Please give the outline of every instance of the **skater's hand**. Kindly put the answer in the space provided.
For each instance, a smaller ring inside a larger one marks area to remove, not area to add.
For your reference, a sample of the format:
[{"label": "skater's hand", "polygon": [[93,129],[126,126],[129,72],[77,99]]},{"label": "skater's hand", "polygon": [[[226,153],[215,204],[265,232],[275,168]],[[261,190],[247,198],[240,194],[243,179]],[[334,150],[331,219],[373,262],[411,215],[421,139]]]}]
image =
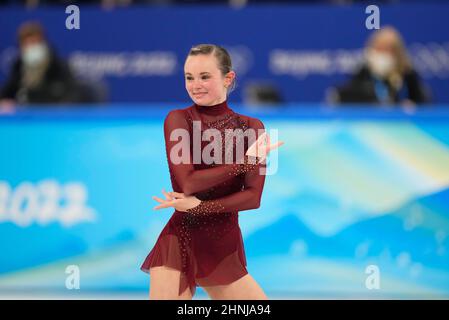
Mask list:
[{"label": "skater's hand", "polygon": [[172,192],[166,192],[163,188],[162,192],[165,196],[165,200],[157,197],[153,195],[153,199],[160,203],[160,204],[153,208],[155,210],[171,207],[175,208],[178,211],[187,212],[187,210],[195,207],[201,203],[201,200],[200,200],[194,196],[185,196],[184,193]]},{"label": "skater's hand", "polygon": [[270,151],[271,151],[279,147],[285,143],[283,141],[279,141],[275,144],[271,144],[270,141],[269,135],[264,132],[263,134],[258,137],[257,141],[254,142],[248,149],[246,153],[247,156],[259,157],[259,162],[263,162],[268,155]]}]

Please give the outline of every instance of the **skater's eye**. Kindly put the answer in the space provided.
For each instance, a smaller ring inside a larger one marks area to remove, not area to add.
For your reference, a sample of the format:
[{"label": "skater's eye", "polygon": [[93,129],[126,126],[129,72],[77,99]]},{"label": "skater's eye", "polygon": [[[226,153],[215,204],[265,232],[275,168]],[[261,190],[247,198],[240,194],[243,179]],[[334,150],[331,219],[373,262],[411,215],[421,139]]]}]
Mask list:
[{"label": "skater's eye", "polygon": [[201,77],[203,78],[201,79],[206,80],[210,78],[210,76],[206,75]]},{"label": "skater's eye", "polygon": [[193,80],[193,77],[189,76],[186,76],[186,80]]}]

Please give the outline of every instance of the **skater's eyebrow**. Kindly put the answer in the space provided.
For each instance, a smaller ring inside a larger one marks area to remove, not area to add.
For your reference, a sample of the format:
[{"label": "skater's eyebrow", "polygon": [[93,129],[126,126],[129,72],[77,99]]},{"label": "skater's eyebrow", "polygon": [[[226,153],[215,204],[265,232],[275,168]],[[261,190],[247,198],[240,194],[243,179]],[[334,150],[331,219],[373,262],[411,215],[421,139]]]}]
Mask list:
[{"label": "skater's eyebrow", "polygon": [[[208,72],[201,72],[200,75],[207,74],[211,74]],[[184,74],[189,75],[193,75],[191,73],[187,72]]]}]

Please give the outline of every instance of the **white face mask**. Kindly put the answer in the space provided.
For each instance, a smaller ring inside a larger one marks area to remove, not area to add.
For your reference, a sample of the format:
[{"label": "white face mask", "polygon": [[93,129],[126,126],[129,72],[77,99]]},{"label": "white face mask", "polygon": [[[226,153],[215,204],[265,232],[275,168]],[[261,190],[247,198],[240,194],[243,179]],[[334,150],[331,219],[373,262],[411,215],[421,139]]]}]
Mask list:
[{"label": "white face mask", "polygon": [[43,43],[39,43],[37,44],[33,44],[28,46],[23,50],[22,57],[24,63],[28,66],[34,66],[38,65],[44,61],[47,58],[48,52],[47,46]]},{"label": "white face mask", "polygon": [[395,67],[395,60],[393,56],[389,53],[379,52],[375,50],[368,50],[366,54],[366,59],[369,67],[375,76],[382,78],[386,77]]}]

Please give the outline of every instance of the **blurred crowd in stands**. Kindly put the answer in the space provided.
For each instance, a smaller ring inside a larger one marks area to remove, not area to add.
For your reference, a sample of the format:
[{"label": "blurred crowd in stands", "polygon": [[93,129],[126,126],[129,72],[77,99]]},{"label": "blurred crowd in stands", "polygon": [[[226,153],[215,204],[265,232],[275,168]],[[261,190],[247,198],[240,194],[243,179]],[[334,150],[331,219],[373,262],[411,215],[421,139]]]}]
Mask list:
[{"label": "blurred crowd in stands", "polygon": [[[94,83],[76,77],[65,60],[58,56],[56,49],[48,41],[43,27],[39,22],[27,21],[20,26],[17,33],[17,40],[19,47],[19,54],[13,63],[9,74],[0,91],[0,106],[3,111],[12,109],[17,105],[52,104],[85,103],[98,103],[107,102],[106,91],[101,89]],[[355,69],[345,84],[337,84],[327,90],[327,103],[334,105],[357,103],[364,103],[374,105],[391,105],[414,106],[431,102],[431,91],[422,81],[412,64],[401,36],[395,28],[386,26],[373,33],[368,40],[364,49],[364,58],[362,64]],[[285,102],[275,88],[269,86],[257,85],[246,90],[246,102],[253,104],[273,104]]]},{"label": "blurred crowd in stands", "polygon": [[[18,55],[13,63],[6,81],[0,84],[0,107],[4,110],[14,109],[16,105],[85,103],[100,103],[107,102],[107,92],[94,83],[76,77],[65,60],[58,56],[57,50],[47,39],[45,30],[39,22],[29,21],[22,24],[17,30]],[[432,102],[431,91],[423,82],[413,66],[402,37],[395,28],[387,26],[371,34],[365,45],[362,63],[355,69],[346,82],[329,87],[324,95],[327,103],[333,105],[360,103],[375,105],[391,105],[414,106]],[[111,9],[133,5],[208,4],[225,4],[241,6],[252,4],[275,2],[267,0],[106,0],[81,0],[77,1],[61,0],[0,0],[0,5],[23,6],[31,9],[43,6],[78,4],[82,5],[91,4]],[[248,84],[244,93],[246,101],[252,104],[273,104],[285,102],[274,86],[258,84],[252,86]],[[337,5],[342,5],[358,3],[369,4],[369,1],[359,0],[282,0],[275,3],[323,3]],[[419,0],[384,0],[375,3],[419,2]]]}]

